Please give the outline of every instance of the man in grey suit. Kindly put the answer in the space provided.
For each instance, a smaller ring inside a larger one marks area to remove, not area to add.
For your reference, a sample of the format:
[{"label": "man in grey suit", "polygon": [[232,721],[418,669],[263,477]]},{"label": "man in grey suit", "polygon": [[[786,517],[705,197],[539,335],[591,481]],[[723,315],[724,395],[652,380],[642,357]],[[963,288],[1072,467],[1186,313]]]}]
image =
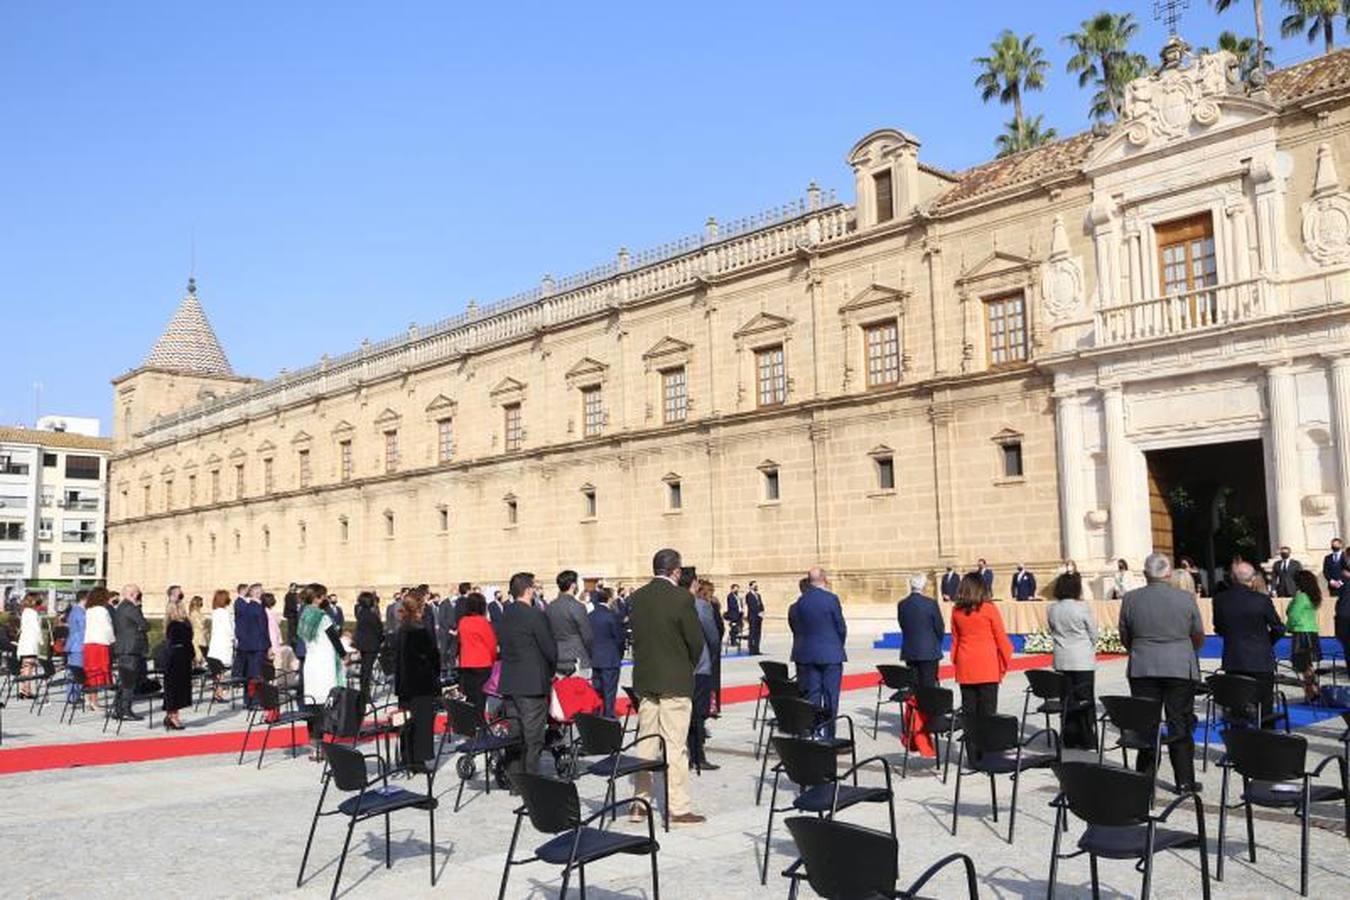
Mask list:
[{"label": "man in grey suit", "polygon": [[1301,563],[1297,560],[1291,558],[1291,549],[1287,546],[1280,546],[1279,551],[1279,558],[1273,563],[1271,573],[1270,588],[1276,596],[1289,598],[1293,597],[1297,589],[1294,582],[1296,576],[1302,569]]},{"label": "man in grey suit", "polygon": [[117,659],[118,681],[115,699],[115,711],[118,719],[139,720],[144,718],[132,710],[132,698],[146,680],[149,646],[148,639],[149,625],[144,616],[141,608],[142,596],[140,588],[134,584],[125,586],[122,592],[123,601],[113,615],[114,646]]},{"label": "man in grey suit", "polygon": [[[1204,642],[1204,629],[1199,609],[1194,596],[1170,585],[1172,566],[1167,556],[1154,552],[1143,561],[1146,586],[1129,591],[1124,596],[1119,617],[1119,631],[1122,642],[1129,652],[1127,674],[1132,696],[1158,700],[1163,703],[1168,733],[1168,747],[1176,785],[1181,790],[1198,789],[1194,771],[1194,707],[1195,685],[1200,676],[1196,652]],[[1136,770],[1143,772],[1150,771],[1157,762],[1152,751],[1139,751]]]},{"label": "man in grey suit", "polygon": [[569,676],[581,669],[589,670],[591,666],[590,655],[592,647],[593,634],[586,608],[577,597],[578,574],[572,570],[565,570],[556,577],[560,595],[548,604],[544,612],[557,645],[556,671],[559,676]]}]

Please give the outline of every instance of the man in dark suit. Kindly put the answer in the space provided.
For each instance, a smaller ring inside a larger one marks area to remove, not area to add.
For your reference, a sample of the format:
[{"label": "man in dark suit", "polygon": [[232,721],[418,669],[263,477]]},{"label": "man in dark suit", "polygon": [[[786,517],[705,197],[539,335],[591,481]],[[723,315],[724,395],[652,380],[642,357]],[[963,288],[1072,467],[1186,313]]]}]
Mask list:
[{"label": "man in dark suit", "polygon": [[131,700],[134,693],[146,679],[147,666],[149,625],[141,610],[142,596],[140,588],[134,584],[125,586],[122,592],[122,600],[113,616],[114,640],[118,674],[118,683],[115,700],[115,714],[121,719],[138,720],[144,718],[133,711]]},{"label": "man in dark suit", "polygon": [[1346,579],[1350,573],[1342,573],[1342,587],[1337,593],[1337,599],[1334,611],[1334,633],[1342,646],[1344,659],[1350,660],[1350,580]]},{"label": "man in dark suit", "polygon": [[838,596],[828,590],[828,579],[823,569],[814,566],[807,574],[808,588],[789,609],[789,623],[793,636],[792,662],[796,663],[797,679],[807,699],[828,714],[831,720],[821,729],[826,738],[834,738],[834,718],[837,714],[842,675],[842,664],[847,659],[845,648],[847,630]]},{"label": "man in dark suit", "polygon": [[954,602],[959,588],[961,577],[952,566],[947,566],[945,572],[941,578],[940,597],[945,602]]},{"label": "man in dark suit", "polygon": [[622,620],[613,607],[612,593],[604,590],[601,600],[592,604],[593,608],[588,615],[592,633],[591,676],[592,685],[603,700],[605,717],[614,717],[616,713],[615,707],[624,651],[625,639]]},{"label": "man in dark suit", "polygon": [[[286,641],[294,649],[298,637],[297,632],[300,613],[300,606],[297,583],[291,583],[284,597],[283,604],[283,616],[287,624]],[[201,636],[194,636],[194,638],[200,640]]]},{"label": "man in dark suit", "polygon": [[[667,754],[667,782],[670,822],[681,824],[700,824],[706,817],[692,812],[689,791],[689,763],[687,741],[692,717],[695,671],[707,646],[690,591],[678,587],[683,568],[679,552],[668,548],[657,551],[653,559],[653,579],[630,596],[630,622],[632,631],[633,687],[640,698],[638,755],[649,760],[658,757],[660,743],[649,736],[661,735]],[[648,771],[635,775],[635,796],[650,802],[653,776]],[[641,821],[646,810],[636,803],[630,809],[630,821]]]},{"label": "man in dark suit", "polygon": [[1275,665],[1273,645],[1284,633],[1284,627],[1269,596],[1251,588],[1257,573],[1251,563],[1239,562],[1232,567],[1231,577],[1235,584],[1213,599],[1213,624],[1215,633],[1223,638],[1222,668],[1226,673],[1266,679],[1273,677]]},{"label": "man in dark suit", "polygon": [[760,647],[765,606],[755,581],[750,581],[745,599],[746,612],[749,625],[748,652],[752,656],[761,654]]},{"label": "man in dark suit", "polygon": [[490,622],[495,628],[505,607],[500,591],[495,591],[493,597],[487,605],[487,614]]},{"label": "man in dark suit", "polygon": [[266,611],[261,602],[262,586],[255,583],[247,588],[243,604],[236,613],[236,657],[243,657],[240,666],[240,676],[247,679],[259,679],[263,677],[263,666],[270,643],[270,638]]},{"label": "man in dark suit", "polygon": [[732,584],[726,599],[726,608],[723,615],[730,626],[729,646],[740,648],[741,632],[743,620],[743,614],[738,584]]},{"label": "man in dark suit", "polygon": [[1344,556],[1342,540],[1338,537],[1331,540],[1331,552],[1324,557],[1323,564],[1323,574],[1332,592],[1339,592],[1344,582],[1344,574],[1350,561]]},{"label": "man in dark suit", "polygon": [[922,593],[927,581],[925,575],[917,574],[910,577],[910,594],[897,604],[897,618],[902,637],[901,658],[908,668],[916,670],[917,686],[938,687],[938,669],[941,658],[945,628],[940,609],[936,601]]},{"label": "man in dark suit", "polygon": [[976,573],[983,579],[986,588],[992,595],[994,580],[994,574],[992,569],[988,567],[986,560],[982,558],[977,561]]},{"label": "man in dark suit", "polygon": [[1037,586],[1035,576],[1020,563],[1019,563],[1011,581],[1010,594],[1015,601],[1028,601],[1036,599],[1036,592]]},{"label": "man in dark suit", "polygon": [[1287,546],[1280,546],[1279,551],[1279,558],[1272,564],[1270,586],[1276,596],[1283,597],[1292,597],[1297,590],[1294,581],[1295,576],[1302,571],[1301,563],[1297,560],[1291,558],[1291,549]]},{"label": "man in dark suit", "polygon": [[399,589],[385,608],[385,630],[387,638],[392,641],[400,625],[399,610],[405,589]]},{"label": "man in dark suit", "polygon": [[590,656],[593,640],[586,607],[578,598],[578,573],[572,570],[564,570],[558,574],[556,581],[560,594],[544,609],[550,629],[557,643],[557,673],[561,676],[569,676],[581,670],[589,669],[591,665]]},{"label": "man in dark suit", "polygon": [[556,644],[544,614],[534,606],[536,590],[533,573],[517,573],[511,577],[509,584],[510,601],[505,606],[495,629],[500,649],[501,668],[498,687],[504,700],[504,714],[519,723],[525,744],[523,757],[517,750],[508,762],[508,771],[538,774],[538,762],[544,743],[551,684],[556,661]]}]

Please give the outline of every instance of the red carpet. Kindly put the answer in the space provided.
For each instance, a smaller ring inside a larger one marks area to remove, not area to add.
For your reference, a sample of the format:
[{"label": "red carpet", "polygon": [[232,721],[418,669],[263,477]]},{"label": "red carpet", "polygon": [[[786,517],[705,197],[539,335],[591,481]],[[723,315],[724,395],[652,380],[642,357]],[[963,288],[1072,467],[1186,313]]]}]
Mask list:
[{"label": "red carpet", "polygon": [[[0,774],[88,766],[111,765],[185,757],[239,752],[245,731],[183,734],[47,745],[0,750]],[[758,683],[725,687],[722,692],[722,706],[753,702],[762,690]],[[842,691],[858,690],[874,687],[880,678],[874,671],[844,676]],[[1020,657],[1012,661],[1011,669],[1018,670],[1047,667],[1053,658],[1048,654]],[[276,728],[268,742],[268,754],[291,746],[289,728]],[[264,737],[259,729],[249,739],[248,747],[255,755]],[[951,665],[940,668],[940,678],[949,679],[954,674]],[[307,742],[307,730],[302,726],[296,729],[297,741]],[[627,709],[626,698],[619,698],[618,711],[621,716]]]}]

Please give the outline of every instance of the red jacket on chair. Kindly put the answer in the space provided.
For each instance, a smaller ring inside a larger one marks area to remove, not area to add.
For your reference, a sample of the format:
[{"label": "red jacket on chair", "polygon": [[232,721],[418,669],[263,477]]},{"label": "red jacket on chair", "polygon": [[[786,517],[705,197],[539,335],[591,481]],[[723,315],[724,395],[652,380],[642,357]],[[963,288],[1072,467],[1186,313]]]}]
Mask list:
[{"label": "red jacket on chair", "polygon": [[1012,661],[1013,649],[997,606],[992,602],[985,602],[973,609],[955,609],[951,618],[952,645],[951,656],[955,671],[955,678],[958,684],[980,684],[1000,682]]}]

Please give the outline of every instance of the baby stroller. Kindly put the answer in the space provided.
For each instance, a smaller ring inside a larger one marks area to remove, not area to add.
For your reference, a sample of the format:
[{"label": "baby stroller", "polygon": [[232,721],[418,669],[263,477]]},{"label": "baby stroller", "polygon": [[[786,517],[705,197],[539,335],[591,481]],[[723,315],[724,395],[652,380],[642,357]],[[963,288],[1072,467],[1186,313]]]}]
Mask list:
[{"label": "baby stroller", "polygon": [[574,777],[576,766],[576,737],[573,723],[575,716],[581,713],[600,714],[603,708],[603,701],[588,680],[575,676],[568,676],[554,680],[550,700],[548,725],[546,729],[544,750],[552,755],[557,775],[561,779],[570,780]]}]

